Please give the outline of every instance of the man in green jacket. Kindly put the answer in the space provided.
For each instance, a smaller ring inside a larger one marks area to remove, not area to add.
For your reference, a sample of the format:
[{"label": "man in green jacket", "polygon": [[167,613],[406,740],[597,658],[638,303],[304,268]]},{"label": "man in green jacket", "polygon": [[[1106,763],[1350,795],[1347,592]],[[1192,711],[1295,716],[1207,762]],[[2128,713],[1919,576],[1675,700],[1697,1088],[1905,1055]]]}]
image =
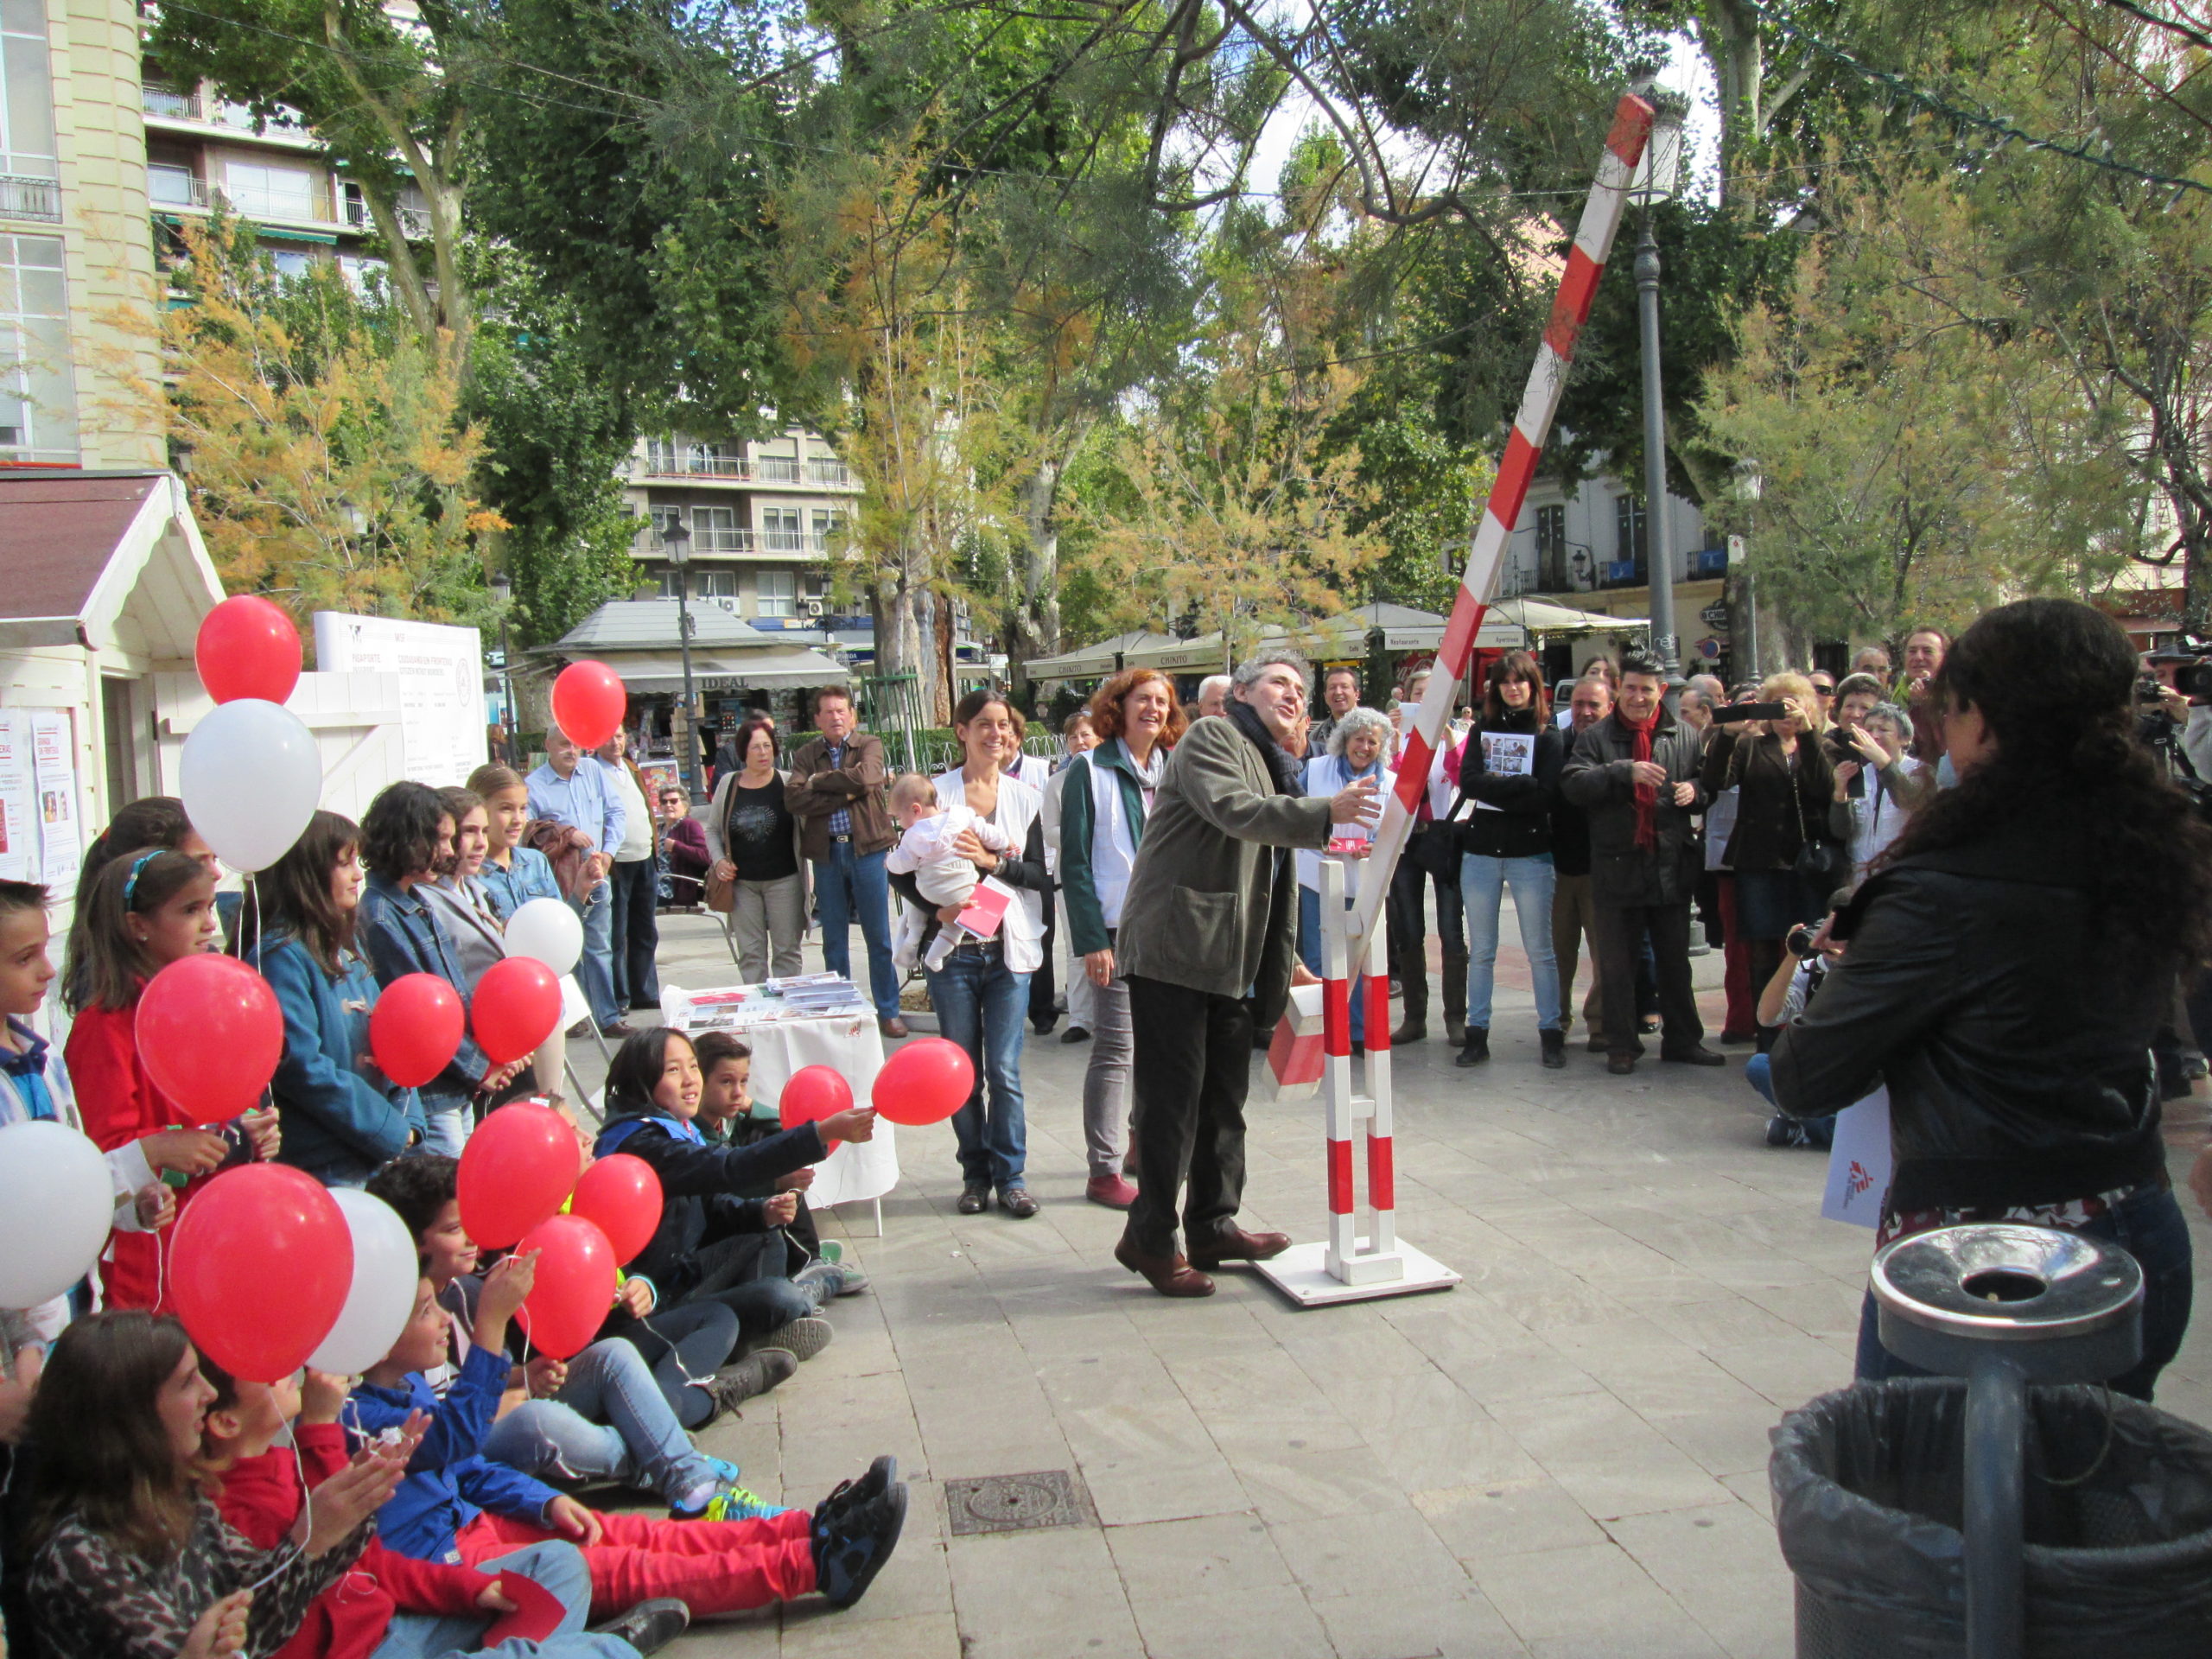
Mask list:
[{"label": "man in green jacket", "polygon": [[[1203,1268],[1273,1256],[1289,1246],[1286,1234],[1247,1232],[1236,1225],[1244,1171],[1244,1109],[1255,1020],[1271,1025],[1281,1014],[1290,987],[1313,979],[1296,962],[1297,886],[1287,848],[1324,848],[1332,824],[1371,822],[1380,811],[1372,779],[1357,780],[1331,799],[1305,799],[1300,793],[1307,685],[1304,662],[1290,653],[1268,653],[1238,668],[1226,716],[1200,718],[1174,747],[1145,829],[1123,903],[1116,956],[1128,986],[1135,1044],[1132,1080],[1140,1184],[1116,1258],[1166,1296],[1207,1296],[1215,1287]],[[1181,1217],[1189,1255],[1176,1250],[1177,1193],[1189,1180]]]}]

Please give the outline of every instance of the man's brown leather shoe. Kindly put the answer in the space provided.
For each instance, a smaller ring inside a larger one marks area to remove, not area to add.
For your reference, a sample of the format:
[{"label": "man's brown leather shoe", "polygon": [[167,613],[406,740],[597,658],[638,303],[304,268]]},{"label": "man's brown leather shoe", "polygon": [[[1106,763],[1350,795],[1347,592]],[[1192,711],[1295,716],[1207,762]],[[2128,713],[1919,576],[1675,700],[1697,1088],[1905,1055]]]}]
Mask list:
[{"label": "man's brown leather shoe", "polygon": [[1292,1242],[1288,1235],[1279,1232],[1253,1233],[1232,1227],[1203,1245],[1193,1244],[1189,1256],[1193,1268],[1214,1269],[1227,1262],[1242,1261],[1256,1262],[1273,1258],[1288,1249]]},{"label": "man's brown leather shoe", "polygon": [[894,1039],[906,1038],[910,1033],[909,1029],[903,1019],[896,1015],[889,1019],[880,1020],[880,1032],[882,1036]]},{"label": "man's brown leather shoe", "polygon": [[1115,1246],[1115,1258],[1128,1269],[1143,1277],[1162,1295],[1177,1298],[1196,1298],[1211,1295],[1216,1288],[1212,1280],[1193,1269],[1182,1255],[1147,1255],[1132,1249],[1125,1237]]}]

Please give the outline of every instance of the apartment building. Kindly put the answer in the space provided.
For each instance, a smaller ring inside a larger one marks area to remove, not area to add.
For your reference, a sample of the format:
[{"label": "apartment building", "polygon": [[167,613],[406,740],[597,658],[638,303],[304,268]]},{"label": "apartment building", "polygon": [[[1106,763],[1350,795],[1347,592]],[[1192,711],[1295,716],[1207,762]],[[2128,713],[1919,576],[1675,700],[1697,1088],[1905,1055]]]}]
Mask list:
[{"label": "apartment building", "polygon": [[147,180],[139,100],[138,26],[135,8],[121,0],[0,0],[0,467],[54,466],[136,469],[166,466],[156,353],[151,324],[156,270],[146,230]]},{"label": "apartment building", "polygon": [[[821,436],[792,426],[770,439],[744,443],[680,435],[640,439],[629,461],[627,494],[641,525],[633,546],[645,584],[671,598],[687,578],[690,599],[715,605],[748,620],[818,625],[836,610],[830,566],[841,554],[861,491],[849,469]],[[684,564],[671,563],[671,531],[681,527]]]}]

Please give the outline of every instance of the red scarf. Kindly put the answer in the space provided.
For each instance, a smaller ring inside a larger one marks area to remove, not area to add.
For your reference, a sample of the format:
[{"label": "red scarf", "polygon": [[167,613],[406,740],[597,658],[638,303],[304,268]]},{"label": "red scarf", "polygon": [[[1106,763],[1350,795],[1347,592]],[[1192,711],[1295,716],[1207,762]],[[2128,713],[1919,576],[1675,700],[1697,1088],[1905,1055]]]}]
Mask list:
[{"label": "red scarf", "polygon": [[[1638,849],[1653,850],[1656,848],[1656,810],[1658,796],[1657,787],[1638,782],[1634,787],[1637,819],[1634,843]],[[1637,762],[1649,762],[1652,757],[1654,738],[1661,710],[1656,705],[1649,718],[1639,724],[1629,719],[1618,707],[1614,713],[1623,728],[1634,735],[1633,760]]]}]

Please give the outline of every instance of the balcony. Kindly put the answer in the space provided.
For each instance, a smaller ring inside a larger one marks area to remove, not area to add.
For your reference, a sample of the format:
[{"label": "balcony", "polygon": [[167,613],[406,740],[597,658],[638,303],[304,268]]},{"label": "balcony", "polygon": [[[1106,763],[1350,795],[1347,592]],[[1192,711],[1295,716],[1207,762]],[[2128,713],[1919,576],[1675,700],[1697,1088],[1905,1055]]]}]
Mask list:
[{"label": "balcony", "polygon": [[249,107],[226,100],[207,99],[198,90],[185,91],[156,82],[142,84],[142,111],[146,116],[156,119],[218,126],[235,132],[284,139],[301,143],[313,143],[308,127],[297,112],[282,105],[264,119],[257,119]]},{"label": "balcony", "polygon": [[[402,201],[396,209],[403,236],[410,241],[428,239],[432,233],[430,215],[426,206],[416,206]],[[374,228],[374,219],[365,200],[348,188],[344,204],[344,223],[366,232]]]},{"label": "balcony", "polygon": [[211,212],[219,204],[240,218],[259,223],[295,223],[334,224],[340,222],[327,195],[318,192],[233,189],[213,186],[183,168],[156,164],[147,168],[149,204],[155,207],[201,213]]},{"label": "balcony", "polygon": [[59,182],[50,179],[0,174],[0,218],[60,224],[62,217]]},{"label": "balcony", "polygon": [[[842,550],[843,538],[806,532],[698,527],[692,530],[688,545],[689,556],[774,556],[823,559]],[[641,531],[632,541],[632,556],[648,559],[666,557],[666,544],[657,530]]]},{"label": "balcony", "polygon": [[850,489],[855,486],[849,468],[841,461],[821,459],[799,460],[789,457],[749,457],[735,451],[697,446],[677,447],[658,442],[649,442],[643,457],[632,462],[633,475],[641,478],[691,478],[806,487]]}]

